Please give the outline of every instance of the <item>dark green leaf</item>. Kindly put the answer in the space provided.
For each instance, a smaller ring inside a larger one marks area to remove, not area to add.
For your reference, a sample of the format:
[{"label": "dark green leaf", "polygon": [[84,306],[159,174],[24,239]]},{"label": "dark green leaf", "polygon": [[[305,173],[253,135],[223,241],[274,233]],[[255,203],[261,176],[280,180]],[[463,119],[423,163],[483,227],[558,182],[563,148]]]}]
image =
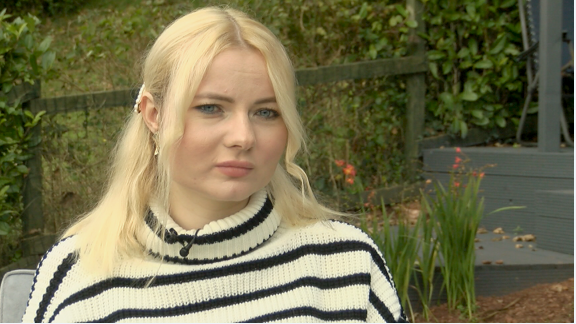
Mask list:
[{"label": "dark green leaf", "polygon": [[457,57],[461,59],[466,57],[470,54],[470,50],[468,48],[464,47],[465,48],[461,48],[457,55]]},{"label": "dark green leaf", "polygon": [[9,224],[5,222],[1,221],[0,222],[0,236],[3,236],[9,234],[11,230],[11,228]]},{"label": "dark green leaf", "polygon": [[407,18],[409,14],[407,10],[401,5],[397,4],[398,5],[395,5],[396,10],[404,17]]},{"label": "dark green leaf", "polygon": [[428,59],[431,60],[438,60],[443,58],[446,57],[446,54],[443,52],[437,50],[427,51]]},{"label": "dark green leaf", "polygon": [[39,52],[43,53],[47,51],[52,41],[52,37],[48,36],[41,42],[37,49]]},{"label": "dark green leaf", "polygon": [[488,69],[493,68],[493,64],[492,61],[488,60],[484,60],[477,62],[474,64],[474,68],[481,69]]},{"label": "dark green leaf", "polygon": [[416,21],[414,20],[407,20],[406,23],[407,26],[411,28],[416,28],[418,25]]},{"label": "dark green leaf", "polygon": [[437,79],[439,78],[438,75],[438,68],[437,64],[433,62],[429,62],[429,68],[432,75]]},{"label": "dark green leaf", "polygon": [[467,124],[463,121],[460,121],[460,130],[462,138],[466,138],[468,132],[468,128]]},{"label": "dark green leaf", "polygon": [[476,55],[478,52],[478,45],[477,41],[473,38],[471,38],[468,43],[468,48],[469,46],[470,53],[472,53],[472,55]]},{"label": "dark green leaf", "polygon": [[475,109],[476,110],[472,110],[471,114],[476,118],[481,119],[484,117],[483,112],[481,110]]},{"label": "dark green leaf", "polygon": [[47,52],[42,55],[42,66],[44,71],[48,71],[51,68],[55,58],[55,52]]},{"label": "dark green leaf", "polygon": [[476,93],[472,92],[462,92],[460,95],[462,100],[469,101],[474,101],[478,100],[478,96]]}]

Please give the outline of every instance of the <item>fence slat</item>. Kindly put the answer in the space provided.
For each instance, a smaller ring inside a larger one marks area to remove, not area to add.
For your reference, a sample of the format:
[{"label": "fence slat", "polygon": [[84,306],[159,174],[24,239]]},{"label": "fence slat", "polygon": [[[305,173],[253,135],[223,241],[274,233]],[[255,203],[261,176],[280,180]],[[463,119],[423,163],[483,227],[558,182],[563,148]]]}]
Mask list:
[{"label": "fence slat", "polygon": [[387,76],[427,72],[426,60],[424,56],[409,56],[407,57],[388,59],[383,59],[339,65],[314,68],[302,69],[296,71],[296,75],[299,85],[308,85],[346,80],[371,78]]},{"label": "fence slat", "polygon": [[[323,67],[296,70],[296,75],[299,85],[308,85],[346,80],[372,78],[386,76],[419,73],[425,72],[427,70],[425,56],[412,56],[390,59],[385,59]],[[87,109],[106,108],[125,106],[132,106],[139,89],[122,89],[124,90],[104,91],[85,94],[47,98],[35,99],[30,102],[31,111],[35,112],[45,110],[47,115],[78,111],[83,111]]]},{"label": "fence slat", "polygon": [[78,111],[82,111],[87,109],[106,108],[125,106],[132,106],[139,89],[124,89],[120,90],[96,92],[85,94],[47,98],[35,99],[30,102],[32,112],[38,112],[44,110],[48,115]]}]

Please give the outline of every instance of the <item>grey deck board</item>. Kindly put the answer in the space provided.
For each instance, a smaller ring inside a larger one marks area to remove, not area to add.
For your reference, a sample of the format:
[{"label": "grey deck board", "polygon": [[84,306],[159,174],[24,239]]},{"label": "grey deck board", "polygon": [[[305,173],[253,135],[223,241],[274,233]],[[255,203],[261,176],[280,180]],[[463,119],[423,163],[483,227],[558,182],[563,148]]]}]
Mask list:
[{"label": "grey deck board", "polygon": [[[486,175],[496,175],[540,177],[557,178],[574,178],[574,153],[572,148],[564,149],[558,153],[546,153],[538,152],[536,148],[508,148],[486,147],[471,147],[469,148],[462,148],[462,151],[470,160],[467,166],[475,168],[483,167],[489,164],[496,164],[495,167],[486,169]],[[443,149],[433,149],[424,151],[424,170],[436,172],[448,172],[453,163],[456,156],[463,158],[464,156],[455,152],[454,148],[445,148]]]}]

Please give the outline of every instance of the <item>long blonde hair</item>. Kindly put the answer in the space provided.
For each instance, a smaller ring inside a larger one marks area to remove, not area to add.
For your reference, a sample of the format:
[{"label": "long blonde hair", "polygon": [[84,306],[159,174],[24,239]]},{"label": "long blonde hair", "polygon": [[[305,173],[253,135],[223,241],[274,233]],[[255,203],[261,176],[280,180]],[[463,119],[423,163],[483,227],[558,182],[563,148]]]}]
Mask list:
[{"label": "long blonde hair", "polygon": [[296,84],[294,71],[285,49],[279,41],[266,27],[239,11],[214,7],[194,11],[176,20],[160,35],[147,55],[143,69],[143,77],[146,90],[153,96],[155,105],[159,110],[159,130],[158,145],[160,149],[158,156],[154,156],[155,145],[151,133],[140,114],[134,113],[129,119],[116,146],[108,188],[98,205],[67,230],[63,236],[78,235],[79,256],[89,269],[110,273],[120,257],[144,253],[143,248],[136,238],[137,231],[144,223],[144,216],[152,196],[167,207],[169,199],[170,170],[168,157],[171,149],[183,134],[183,115],[193,99],[197,89],[209,65],[218,54],[231,47],[248,47],[258,50],[266,61],[268,72],[282,116],[288,132],[286,152],[266,189],[276,209],[287,223],[298,226],[339,215],[318,203],[310,187],[306,173],[294,161],[295,156],[304,146],[304,129],[296,108],[295,88]]}]

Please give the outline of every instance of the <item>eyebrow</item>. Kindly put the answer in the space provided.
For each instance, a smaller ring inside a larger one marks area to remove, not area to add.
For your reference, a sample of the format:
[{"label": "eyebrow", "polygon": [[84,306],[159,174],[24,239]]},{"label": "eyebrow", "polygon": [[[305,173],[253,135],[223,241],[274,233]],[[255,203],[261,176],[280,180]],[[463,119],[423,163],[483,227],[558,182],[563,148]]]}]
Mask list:
[{"label": "eyebrow", "polygon": [[[234,99],[233,98],[214,93],[202,93],[204,94],[199,94],[195,96],[195,99],[211,99],[229,102],[230,103],[234,103]],[[268,98],[259,99],[253,103],[256,105],[268,103],[275,103],[277,102],[275,97],[270,97]]]}]

